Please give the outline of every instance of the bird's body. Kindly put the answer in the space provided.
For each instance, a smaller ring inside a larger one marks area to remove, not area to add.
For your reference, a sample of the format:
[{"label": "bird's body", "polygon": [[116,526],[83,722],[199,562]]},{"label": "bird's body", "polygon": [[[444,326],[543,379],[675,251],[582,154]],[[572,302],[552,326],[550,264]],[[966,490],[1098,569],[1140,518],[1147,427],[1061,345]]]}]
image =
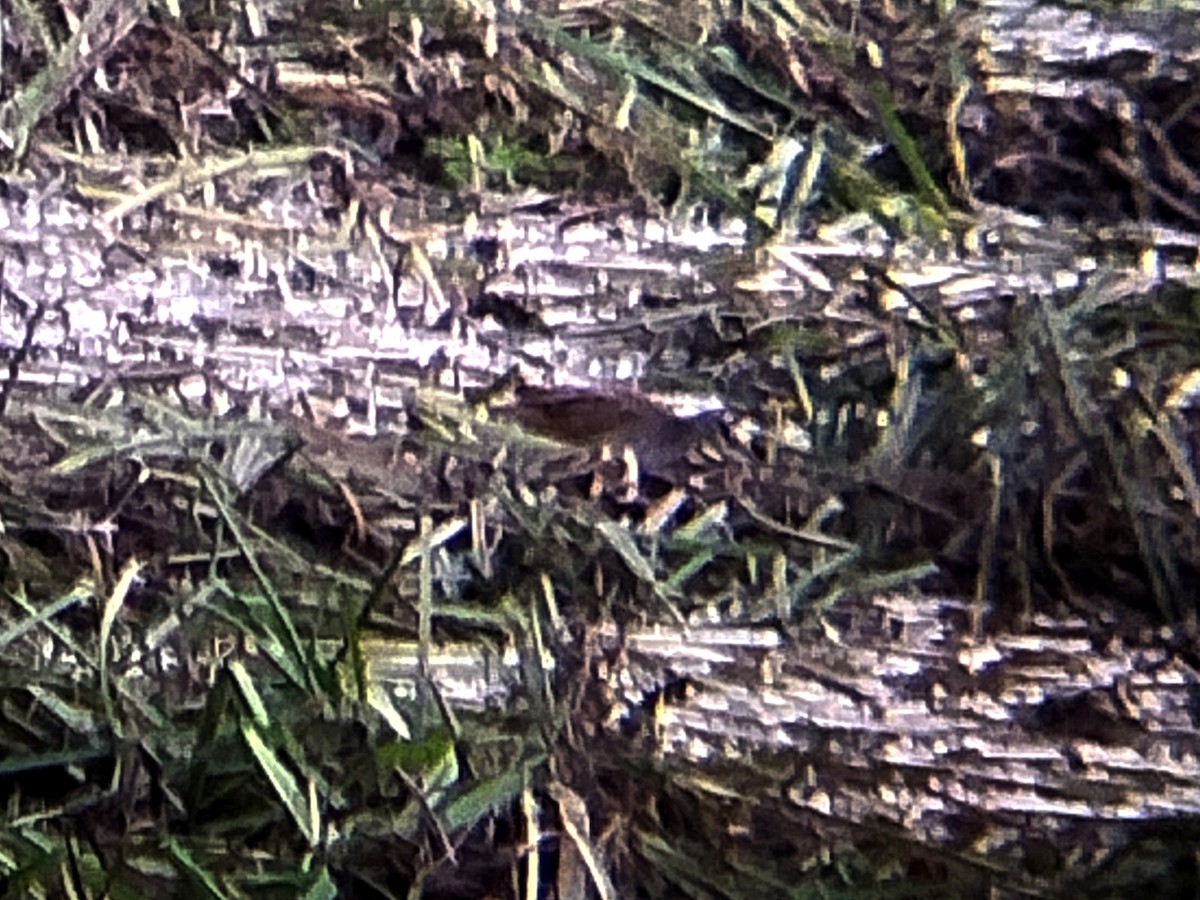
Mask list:
[{"label": "bird's body", "polygon": [[515,403],[509,412],[512,418],[526,429],[565,443],[581,445],[604,443],[639,442],[647,435],[666,427],[674,417],[651,401],[630,391],[616,391],[602,392],[578,388],[549,388],[522,386],[516,390]]},{"label": "bird's body", "polygon": [[527,430],[566,444],[584,447],[632,448],[644,465],[654,468],[673,465],[684,459],[689,450],[715,435],[719,429],[719,414],[704,414],[688,418],[679,417],[646,396],[624,389],[600,391],[583,388],[554,388],[522,386],[516,389],[513,405],[503,413]]}]

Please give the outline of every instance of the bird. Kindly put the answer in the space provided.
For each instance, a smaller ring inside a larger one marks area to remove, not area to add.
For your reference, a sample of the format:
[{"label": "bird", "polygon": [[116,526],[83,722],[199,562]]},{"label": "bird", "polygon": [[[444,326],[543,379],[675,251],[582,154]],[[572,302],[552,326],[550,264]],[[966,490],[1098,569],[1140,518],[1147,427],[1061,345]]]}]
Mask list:
[{"label": "bird", "polygon": [[582,447],[632,448],[644,465],[654,468],[674,465],[685,458],[690,450],[719,438],[722,416],[720,412],[708,412],[687,418],[679,416],[653,399],[628,388],[546,387],[521,384],[516,387],[509,405],[496,411],[531,432],[567,445]]}]

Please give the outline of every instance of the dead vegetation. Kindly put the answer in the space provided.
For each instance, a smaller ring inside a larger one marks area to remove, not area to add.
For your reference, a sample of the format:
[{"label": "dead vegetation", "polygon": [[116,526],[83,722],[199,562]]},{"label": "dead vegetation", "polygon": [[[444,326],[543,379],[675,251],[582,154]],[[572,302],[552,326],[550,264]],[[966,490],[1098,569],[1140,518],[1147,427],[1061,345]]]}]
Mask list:
[{"label": "dead vegetation", "polygon": [[[1194,223],[1189,59],[1180,47],[1134,41],[1162,19],[1064,10],[1076,30],[1131,34],[1132,55],[1047,64],[1039,79],[1010,67],[1021,55],[981,27],[987,8],[723,5],[265,4],[179,8],[170,3],[12,4],[3,5],[3,340],[8,368],[0,397],[0,736],[0,882],[7,893],[46,896],[681,897],[1047,894],[1075,889],[1116,897],[1125,886],[1196,878],[1177,813],[1146,812],[1141,844],[1114,831],[1089,858],[1031,832],[1012,870],[979,852],[980,822],[964,821],[948,847],[840,815],[771,748],[695,771],[657,750],[660,712],[695,687],[667,662],[631,710],[619,684],[628,648],[597,652],[596,634],[659,623],[763,628],[793,648],[836,637],[839,603],[887,591],[962,599],[962,640],[1081,618],[1093,643],[1151,638],[1185,681],[1193,675],[1199,491],[1195,471],[1197,285]],[[1100,730],[1123,736],[1140,718],[1123,707]],[[1020,727],[1049,730],[1044,709]]]}]

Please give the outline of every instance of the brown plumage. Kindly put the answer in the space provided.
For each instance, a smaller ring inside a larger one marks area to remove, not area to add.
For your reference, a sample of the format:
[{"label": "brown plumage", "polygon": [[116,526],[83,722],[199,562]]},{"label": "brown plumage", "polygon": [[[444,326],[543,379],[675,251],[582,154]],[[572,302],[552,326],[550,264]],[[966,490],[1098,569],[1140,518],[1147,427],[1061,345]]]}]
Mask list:
[{"label": "brown plumage", "polygon": [[719,431],[717,416],[708,414],[691,418],[680,418],[646,397],[627,390],[600,391],[578,388],[553,388],[522,386],[516,389],[515,403],[503,413],[530,431],[561,442],[581,446],[631,446],[645,462],[651,465],[669,464],[683,459],[688,450]]},{"label": "brown plumage", "polygon": [[575,388],[547,388],[523,386],[516,390],[516,403],[508,413],[526,429],[565,443],[590,444],[639,440],[646,432],[661,429],[674,417],[651,401],[631,392],[601,392]]}]

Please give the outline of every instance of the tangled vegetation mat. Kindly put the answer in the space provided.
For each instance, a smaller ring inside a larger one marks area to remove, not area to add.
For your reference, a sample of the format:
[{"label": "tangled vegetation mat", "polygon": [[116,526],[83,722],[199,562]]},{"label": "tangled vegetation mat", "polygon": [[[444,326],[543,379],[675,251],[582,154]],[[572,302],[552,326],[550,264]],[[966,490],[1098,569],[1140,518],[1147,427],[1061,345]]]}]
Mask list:
[{"label": "tangled vegetation mat", "polygon": [[1043,5],[694,4],[178,4],[105,2],[1,6],[0,342],[6,365],[0,391],[0,889],[21,896],[589,897],[1193,895],[1200,791],[1196,642],[1198,328],[1193,10]]}]

